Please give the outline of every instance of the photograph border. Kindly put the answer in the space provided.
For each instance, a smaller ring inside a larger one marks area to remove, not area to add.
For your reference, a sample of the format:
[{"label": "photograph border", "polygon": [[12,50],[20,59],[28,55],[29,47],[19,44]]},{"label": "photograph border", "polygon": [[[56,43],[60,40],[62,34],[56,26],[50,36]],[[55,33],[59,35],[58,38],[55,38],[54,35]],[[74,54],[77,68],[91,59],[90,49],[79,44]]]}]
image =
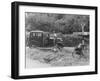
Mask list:
[{"label": "photograph border", "polygon": [[[97,41],[98,43],[97,38],[97,28],[98,20],[97,22],[98,12],[98,8],[95,6],[89,6],[73,5],[57,4],[41,3],[21,2],[12,2],[11,7],[11,26],[12,24],[11,31],[11,78],[16,79],[23,79],[32,78],[36,78],[51,77],[66,76],[81,75],[97,74],[98,72],[98,64],[97,59],[98,61],[97,57],[98,58],[97,52],[98,50],[97,45],[98,45]],[[83,72],[66,73],[64,73],[51,74],[35,75],[30,75],[20,76],[19,73],[19,7],[20,5],[27,6],[34,6],[49,7],[53,7],[62,8],[66,8],[81,9],[86,9],[95,10],[95,71]]]}]

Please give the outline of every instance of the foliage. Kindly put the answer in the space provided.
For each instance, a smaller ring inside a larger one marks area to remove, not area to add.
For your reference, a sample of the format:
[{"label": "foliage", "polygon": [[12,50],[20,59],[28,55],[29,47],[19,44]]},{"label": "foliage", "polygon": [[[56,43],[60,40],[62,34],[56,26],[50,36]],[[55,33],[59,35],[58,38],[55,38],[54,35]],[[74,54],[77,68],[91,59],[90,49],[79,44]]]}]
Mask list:
[{"label": "foliage", "polygon": [[85,24],[84,30],[87,31],[89,31],[89,16],[87,15],[79,15],[65,14],[67,15],[63,14],[59,14],[45,13],[35,13],[27,12],[25,18],[25,23],[26,31],[39,30],[50,32],[56,31],[54,32],[60,32],[64,34],[69,34],[74,32],[78,32],[82,31],[82,29],[81,24]]}]

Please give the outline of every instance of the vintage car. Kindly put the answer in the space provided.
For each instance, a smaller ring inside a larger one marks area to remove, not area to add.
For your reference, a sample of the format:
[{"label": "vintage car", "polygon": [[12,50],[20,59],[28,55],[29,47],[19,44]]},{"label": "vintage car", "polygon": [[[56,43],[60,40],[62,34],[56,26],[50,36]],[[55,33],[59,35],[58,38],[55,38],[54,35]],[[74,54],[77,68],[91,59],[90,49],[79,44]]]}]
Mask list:
[{"label": "vintage car", "polygon": [[[36,31],[31,31],[29,35],[28,42],[28,46],[30,47],[34,46],[43,47],[49,47],[54,45],[55,38],[54,37],[52,33],[42,31],[38,30],[34,30]],[[57,37],[56,39],[58,40],[62,38]]]},{"label": "vintage car", "polygon": [[49,33],[47,32],[42,31],[38,30],[34,30],[36,31],[31,31],[29,35],[28,42],[28,46],[30,47],[34,46],[38,46],[41,47],[46,45],[48,41],[47,42],[49,35]]}]

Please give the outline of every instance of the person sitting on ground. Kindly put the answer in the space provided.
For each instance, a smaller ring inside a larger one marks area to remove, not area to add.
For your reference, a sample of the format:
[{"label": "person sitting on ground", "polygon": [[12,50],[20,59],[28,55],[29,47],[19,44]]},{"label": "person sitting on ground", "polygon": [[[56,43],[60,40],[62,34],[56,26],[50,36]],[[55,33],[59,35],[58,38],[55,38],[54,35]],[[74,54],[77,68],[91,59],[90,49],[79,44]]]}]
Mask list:
[{"label": "person sitting on ground", "polygon": [[63,40],[62,39],[58,39],[60,40],[56,43],[59,50],[60,48],[60,50],[64,47],[63,43]]},{"label": "person sitting on ground", "polygon": [[81,43],[75,48],[76,54],[82,55],[83,57],[83,51],[82,53],[83,48],[83,44]]}]

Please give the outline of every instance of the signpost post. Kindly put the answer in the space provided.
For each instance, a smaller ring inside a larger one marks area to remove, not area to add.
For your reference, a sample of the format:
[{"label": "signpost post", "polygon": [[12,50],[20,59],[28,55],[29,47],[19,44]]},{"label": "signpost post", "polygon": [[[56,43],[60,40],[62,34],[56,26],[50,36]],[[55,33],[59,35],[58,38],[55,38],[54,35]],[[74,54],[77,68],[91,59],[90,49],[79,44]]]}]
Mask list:
[{"label": "signpost post", "polygon": [[82,43],[84,46],[84,28],[85,24],[83,24],[85,23],[81,24],[82,30],[82,37],[83,35]]}]

